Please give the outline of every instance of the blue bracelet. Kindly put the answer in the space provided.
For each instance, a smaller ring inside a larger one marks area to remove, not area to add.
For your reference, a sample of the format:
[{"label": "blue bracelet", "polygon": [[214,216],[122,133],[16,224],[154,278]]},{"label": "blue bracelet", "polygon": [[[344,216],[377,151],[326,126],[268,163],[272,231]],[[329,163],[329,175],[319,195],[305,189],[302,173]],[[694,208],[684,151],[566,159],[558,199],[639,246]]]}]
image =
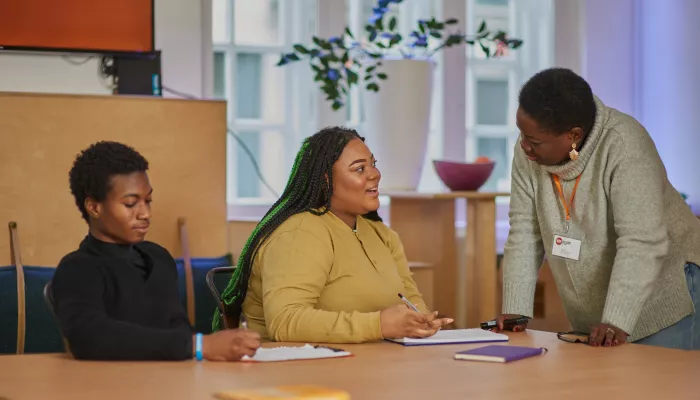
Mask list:
[{"label": "blue bracelet", "polygon": [[202,352],[202,340],[203,336],[200,332],[196,334],[195,352],[195,356],[197,361],[202,361],[203,357]]}]

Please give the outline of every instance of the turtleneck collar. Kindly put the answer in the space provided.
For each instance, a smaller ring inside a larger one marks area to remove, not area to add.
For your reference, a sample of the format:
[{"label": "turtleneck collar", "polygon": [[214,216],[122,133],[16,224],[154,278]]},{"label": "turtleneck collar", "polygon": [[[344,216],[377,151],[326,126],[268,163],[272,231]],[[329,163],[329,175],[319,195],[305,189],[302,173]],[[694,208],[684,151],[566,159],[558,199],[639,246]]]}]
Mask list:
[{"label": "turtleneck collar", "polygon": [[596,106],[596,115],[593,127],[585,140],[585,144],[579,153],[578,160],[570,160],[563,164],[551,166],[541,166],[545,171],[558,176],[564,180],[572,180],[579,176],[583,171],[587,163],[593,154],[600,139],[605,132],[604,128],[606,124],[608,116],[605,106],[597,96],[593,96]]},{"label": "turtleneck collar", "polygon": [[86,244],[102,254],[114,257],[125,259],[130,259],[129,255],[134,251],[134,246],[131,244],[120,244],[105,242],[94,237],[92,234],[88,233],[86,240]]},{"label": "turtleneck collar", "polygon": [[99,240],[89,233],[88,234],[84,242],[85,246],[100,254],[121,259],[139,268],[147,275],[150,271],[152,266],[150,264],[146,255],[133,244],[122,244],[110,243]]}]

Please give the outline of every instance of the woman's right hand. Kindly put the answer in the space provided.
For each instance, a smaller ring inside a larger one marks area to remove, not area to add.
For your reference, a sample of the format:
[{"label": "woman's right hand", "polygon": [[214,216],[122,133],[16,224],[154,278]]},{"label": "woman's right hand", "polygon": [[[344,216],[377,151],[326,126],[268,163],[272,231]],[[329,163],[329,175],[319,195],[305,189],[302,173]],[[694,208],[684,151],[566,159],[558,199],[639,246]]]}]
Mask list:
[{"label": "woman's right hand", "polygon": [[204,358],[210,361],[238,361],[244,356],[254,356],[261,343],[259,334],[253,331],[237,329],[225,330],[202,336],[202,354]]},{"label": "woman's right hand", "polygon": [[437,313],[427,314],[423,314],[413,311],[405,305],[400,304],[381,311],[380,316],[380,320],[382,337],[386,339],[417,338],[421,338],[433,336],[442,326],[453,322],[452,318],[437,318]]},{"label": "woman's right hand", "polygon": [[[496,318],[496,327],[491,329],[491,331],[496,332],[500,332],[504,330],[504,321],[507,319],[514,319],[522,317],[521,315],[507,314],[502,314]],[[527,327],[527,323],[523,324],[516,325],[509,329],[514,332],[520,332],[524,331]]]}]

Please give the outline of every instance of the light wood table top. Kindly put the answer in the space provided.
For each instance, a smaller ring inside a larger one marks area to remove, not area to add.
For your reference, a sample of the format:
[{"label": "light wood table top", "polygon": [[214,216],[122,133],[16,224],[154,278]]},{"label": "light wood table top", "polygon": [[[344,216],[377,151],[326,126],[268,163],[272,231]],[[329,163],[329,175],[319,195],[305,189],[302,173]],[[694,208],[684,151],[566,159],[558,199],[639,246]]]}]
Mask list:
[{"label": "light wood table top", "polygon": [[613,348],[597,348],[561,342],[551,333],[530,331],[511,335],[511,345],[541,346],[549,349],[548,354],[507,364],[460,361],[452,360],[454,352],[484,345],[450,345],[415,347],[405,347],[389,342],[339,346],[355,353],[351,358],[273,363],[155,362],[90,362],[73,360],[66,355],[36,355],[0,356],[0,400],[42,399],[62,400],[73,399],[127,400],[132,399],[211,399],[214,391],[288,384],[317,384],[348,390],[354,399],[478,399],[501,398],[509,400],[524,399],[667,399],[699,399],[700,387],[697,382],[700,371],[700,352],[683,351],[628,344]]}]

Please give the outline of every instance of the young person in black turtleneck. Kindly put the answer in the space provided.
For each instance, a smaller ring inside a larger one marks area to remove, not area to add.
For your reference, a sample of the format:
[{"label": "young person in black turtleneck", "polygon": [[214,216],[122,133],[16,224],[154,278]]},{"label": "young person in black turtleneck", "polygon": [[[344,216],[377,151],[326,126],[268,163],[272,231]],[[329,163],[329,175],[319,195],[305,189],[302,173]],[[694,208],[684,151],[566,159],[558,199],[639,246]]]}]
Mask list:
[{"label": "young person in black turtleneck", "polygon": [[[148,162],[131,147],[116,142],[99,142],[89,147],[78,155],[70,172],[70,187],[78,207],[90,231],[77,250],[63,257],[56,270],[52,285],[56,314],[74,357],[78,359],[109,360],[181,360],[194,358],[196,351],[196,337],[178,297],[176,264],[169,252],[155,243],[144,241],[150,223],[152,190],[147,174]],[[201,354],[204,359],[220,361],[233,361],[241,359],[244,355],[253,356],[261,343],[258,333],[245,330],[226,330],[201,337]]]}]

